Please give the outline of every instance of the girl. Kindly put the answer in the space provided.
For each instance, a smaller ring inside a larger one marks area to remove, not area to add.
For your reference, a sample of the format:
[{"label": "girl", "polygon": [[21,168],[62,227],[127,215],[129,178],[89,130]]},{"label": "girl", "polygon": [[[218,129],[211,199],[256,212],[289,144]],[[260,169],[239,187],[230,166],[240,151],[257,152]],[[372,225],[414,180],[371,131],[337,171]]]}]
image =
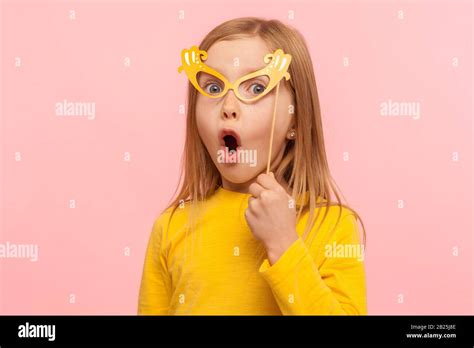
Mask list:
[{"label": "girl", "polygon": [[[358,214],[342,203],[329,171],[325,151],[318,97],[312,64],[304,39],[297,31],[276,20],[266,20],[255,18],[239,18],[223,23],[211,31],[198,46],[182,52],[183,64],[178,71],[185,70],[190,80],[188,95],[187,128],[180,189],[174,200],[154,223],[147,249],[139,297],[138,314],[232,314],[247,315],[366,314],[365,275],[363,261],[363,245],[359,244]],[[265,173],[267,157],[269,168]]]}]

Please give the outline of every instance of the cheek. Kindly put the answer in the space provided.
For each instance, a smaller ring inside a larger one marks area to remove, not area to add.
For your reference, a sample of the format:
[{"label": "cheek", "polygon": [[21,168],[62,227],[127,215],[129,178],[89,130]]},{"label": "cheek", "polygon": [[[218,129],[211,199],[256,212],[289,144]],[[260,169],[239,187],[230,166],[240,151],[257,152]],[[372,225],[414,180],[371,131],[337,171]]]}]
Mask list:
[{"label": "cheek", "polygon": [[243,126],[248,136],[249,136],[257,143],[266,143],[268,138],[270,134],[270,130],[272,122],[273,108],[273,104],[265,100],[261,100],[255,104],[251,104],[241,107],[241,119]]},{"label": "cheek", "polygon": [[204,101],[200,100],[199,95],[196,104],[196,122],[198,131],[201,138],[206,145],[208,145],[208,142],[211,138],[213,134],[212,132],[215,127],[212,122],[213,118],[211,114],[213,110],[209,105],[209,104]]},{"label": "cheek", "polygon": [[[251,137],[255,146],[260,148],[267,147],[270,138],[274,106],[274,98],[265,98],[262,100],[254,104],[244,105],[246,106],[241,108],[244,129],[248,130],[248,136]],[[291,122],[291,117],[293,117],[289,112],[289,106],[292,102],[291,94],[289,92],[280,90],[280,94],[278,98],[278,102],[274,133],[274,137],[277,142],[283,141],[285,138]]]},{"label": "cheek", "polygon": [[272,121],[273,112],[274,100],[273,98],[264,98],[252,104],[242,104],[241,109],[242,121],[244,121],[248,127],[252,128],[265,129],[269,129],[271,125]]},{"label": "cheek", "polygon": [[[266,104],[260,104],[250,107],[245,113],[251,117],[243,117],[248,120],[247,127],[248,129],[252,129],[252,133],[257,137],[261,137],[261,142],[264,143],[268,142],[270,138],[274,107],[273,100],[272,98],[271,102],[267,102]],[[278,100],[278,104],[276,112],[276,116],[274,134],[275,139],[280,139],[285,138],[293,117],[289,112],[289,107],[292,102],[291,96],[285,93],[285,94],[279,96]]]},{"label": "cheek", "polygon": [[290,93],[282,93],[282,94],[278,103],[277,113],[277,117],[275,127],[275,134],[279,137],[285,137],[287,132],[289,129],[294,115],[290,113],[290,105],[292,105],[292,99]]}]

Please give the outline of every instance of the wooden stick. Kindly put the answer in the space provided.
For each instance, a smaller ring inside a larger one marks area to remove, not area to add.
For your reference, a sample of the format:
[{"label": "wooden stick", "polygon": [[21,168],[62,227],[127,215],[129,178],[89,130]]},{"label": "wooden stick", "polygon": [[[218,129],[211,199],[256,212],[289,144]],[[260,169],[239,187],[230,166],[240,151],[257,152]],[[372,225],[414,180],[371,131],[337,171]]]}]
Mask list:
[{"label": "wooden stick", "polygon": [[273,116],[271,129],[270,140],[269,149],[269,153],[268,157],[267,164],[266,174],[269,174],[270,170],[271,157],[272,153],[273,138],[276,116],[277,103],[278,101],[279,87],[280,83],[278,83],[276,87],[276,94],[274,106]]}]

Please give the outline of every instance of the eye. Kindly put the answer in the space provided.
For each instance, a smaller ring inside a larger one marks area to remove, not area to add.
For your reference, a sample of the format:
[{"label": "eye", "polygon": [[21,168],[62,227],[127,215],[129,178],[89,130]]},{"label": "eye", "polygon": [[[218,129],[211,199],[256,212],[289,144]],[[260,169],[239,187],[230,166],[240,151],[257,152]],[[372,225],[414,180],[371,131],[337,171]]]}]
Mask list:
[{"label": "eye", "polygon": [[205,87],[205,91],[210,94],[219,94],[222,90],[222,89],[218,84],[214,83],[208,83]]},{"label": "eye", "polygon": [[265,86],[259,83],[255,83],[250,86],[251,92],[257,95],[263,93],[264,89],[265,91]]}]

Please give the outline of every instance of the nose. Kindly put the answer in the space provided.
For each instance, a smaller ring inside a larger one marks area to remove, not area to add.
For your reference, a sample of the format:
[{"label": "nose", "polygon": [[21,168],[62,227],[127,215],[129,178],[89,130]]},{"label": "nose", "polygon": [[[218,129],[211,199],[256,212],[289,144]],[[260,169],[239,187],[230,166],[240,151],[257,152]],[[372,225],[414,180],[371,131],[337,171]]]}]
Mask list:
[{"label": "nose", "polygon": [[237,99],[232,90],[230,90],[226,94],[222,108],[221,115],[222,119],[226,119],[228,120],[232,119],[237,120],[240,116],[240,111],[238,99]]},{"label": "nose", "polygon": [[224,118],[229,119],[233,118],[233,119],[237,118],[237,113],[235,111],[229,112],[231,111],[223,111],[223,116]]}]

